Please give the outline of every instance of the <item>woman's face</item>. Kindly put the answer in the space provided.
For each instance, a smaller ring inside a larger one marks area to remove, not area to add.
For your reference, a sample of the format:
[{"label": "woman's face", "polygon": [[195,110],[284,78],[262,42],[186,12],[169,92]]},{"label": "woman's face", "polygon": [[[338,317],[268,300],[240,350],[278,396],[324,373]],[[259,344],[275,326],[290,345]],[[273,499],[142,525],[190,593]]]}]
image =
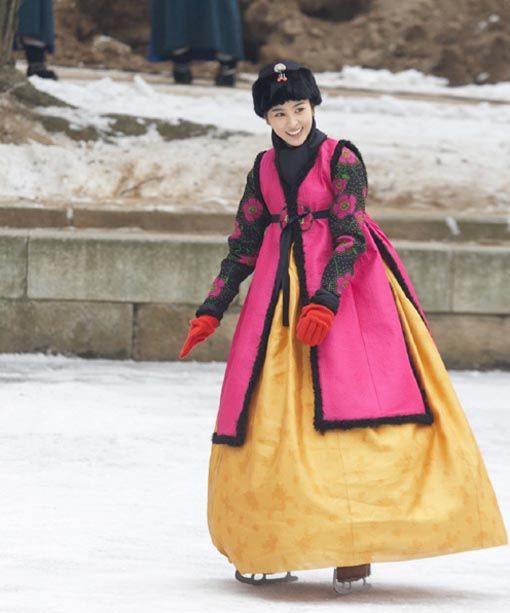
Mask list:
[{"label": "woman's face", "polygon": [[304,143],[310,132],[313,120],[313,108],[309,100],[305,99],[300,101],[290,100],[280,105],[272,107],[266,114],[266,121],[278,136],[291,146],[298,146]]}]

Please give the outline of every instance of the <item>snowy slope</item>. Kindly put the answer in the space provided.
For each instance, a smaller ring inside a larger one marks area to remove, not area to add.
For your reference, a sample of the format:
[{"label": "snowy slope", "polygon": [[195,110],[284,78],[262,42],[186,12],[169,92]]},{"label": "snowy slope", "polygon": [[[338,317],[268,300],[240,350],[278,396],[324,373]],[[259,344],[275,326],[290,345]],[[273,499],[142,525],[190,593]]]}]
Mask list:
[{"label": "snowy slope", "polygon": [[[397,611],[442,612],[508,611],[510,607],[508,546],[413,561],[373,565],[372,592],[340,599],[332,591],[330,570],[298,572],[300,581],[295,584],[252,588],[234,581],[232,568],[210,543],[206,522],[206,487],[208,455],[224,364],[109,362],[54,357],[1,355],[0,360],[0,567],[0,613],[193,613],[206,610],[212,613],[269,611],[314,613],[338,610],[389,613]],[[510,484],[508,480],[508,441],[510,437],[510,373],[453,373],[453,379],[483,454],[507,524],[510,513]]]},{"label": "snowy slope", "polygon": [[[232,89],[201,86],[151,85],[138,74],[130,81],[105,78],[91,81],[63,79],[55,82],[32,78],[34,85],[77,106],[76,110],[49,109],[45,112],[66,116],[77,127],[92,123],[104,126],[104,113],[122,113],[175,121],[180,118],[247,133],[227,139],[198,138],[167,143],[154,131],[142,137],[120,138],[114,143],[73,143],[56,135],[53,147],[34,143],[22,145],[0,145],[0,199],[95,201],[119,199],[133,185],[143,184],[139,197],[158,203],[182,208],[199,205],[209,210],[234,210],[241,195],[245,178],[257,152],[270,146],[269,129],[265,122],[253,114],[250,90],[243,88]],[[342,73],[317,75],[319,82],[324,85],[324,102],[317,110],[318,127],[333,137],[350,139],[361,149],[368,166],[373,197],[386,206],[410,208],[428,207],[503,212],[510,210],[510,178],[507,171],[510,161],[510,84],[451,89],[420,73],[392,75],[386,71],[370,71],[352,67]],[[419,99],[423,93],[442,96],[453,94],[474,99],[476,104],[460,101],[453,103],[440,99]],[[327,87],[339,83],[346,88],[379,89],[377,93],[340,93]],[[414,100],[391,95],[399,90],[414,94]],[[476,99],[483,97],[507,102],[496,106]]]}]

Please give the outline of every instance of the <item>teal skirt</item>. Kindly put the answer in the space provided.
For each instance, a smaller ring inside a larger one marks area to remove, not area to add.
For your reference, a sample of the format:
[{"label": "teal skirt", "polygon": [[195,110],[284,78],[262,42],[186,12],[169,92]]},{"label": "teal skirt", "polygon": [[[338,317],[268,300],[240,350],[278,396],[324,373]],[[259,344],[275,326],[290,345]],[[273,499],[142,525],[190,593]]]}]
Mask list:
[{"label": "teal skirt", "polygon": [[53,53],[55,41],[54,24],[53,0],[21,0],[18,15],[17,38],[24,36],[35,38],[45,43],[48,51]]},{"label": "teal skirt", "polygon": [[151,37],[149,49],[149,60],[154,61],[161,61],[170,59],[173,51],[180,48],[191,48],[193,59],[215,60],[218,52],[233,56],[238,59],[243,59],[243,49],[240,14],[237,0],[168,0],[152,0],[151,11]]}]

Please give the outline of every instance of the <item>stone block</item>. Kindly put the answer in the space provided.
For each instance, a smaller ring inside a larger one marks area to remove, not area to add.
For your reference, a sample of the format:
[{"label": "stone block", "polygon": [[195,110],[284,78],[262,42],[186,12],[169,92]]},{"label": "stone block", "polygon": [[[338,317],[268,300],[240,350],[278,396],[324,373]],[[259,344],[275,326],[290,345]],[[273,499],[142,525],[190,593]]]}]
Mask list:
[{"label": "stone block", "polygon": [[496,216],[495,217],[477,218],[462,217],[458,219],[459,232],[458,239],[465,242],[470,241],[498,241],[505,242],[510,240],[510,227],[508,219],[504,217]]},{"label": "stone block", "polygon": [[106,207],[97,209],[93,208],[83,208],[75,207],[73,213],[73,225],[77,228],[102,228],[106,229],[131,228],[143,228],[143,211],[128,208],[124,210],[120,209],[111,209]]},{"label": "stone block", "polygon": [[510,369],[510,316],[445,314],[429,314],[428,318],[434,338],[447,367],[453,369]]},{"label": "stone block", "polygon": [[0,237],[0,298],[19,298],[25,296],[26,286],[27,252],[27,237],[22,233],[18,233],[10,231],[3,231]]},{"label": "stone block", "polygon": [[383,211],[376,209],[372,216],[391,240],[398,239],[417,241],[446,241],[450,242],[485,241],[510,241],[510,229],[507,218],[501,215],[482,216],[462,213],[449,215],[445,213],[434,213],[429,211],[417,212],[406,211],[404,215],[400,212]]},{"label": "stone block", "polygon": [[0,205],[0,227],[20,228],[65,227],[68,225],[67,212],[66,208],[57,208],[41,207],[40,205],[24,206],[18,206]]},{"label": "stone block", "polygon": [[155,208],[134,208],[104,206],[97,208],[77,205],[74,209],[73,224],[78,228],[125,228],[132,227],[151,231],[175,233],[187,233],[219,234],[227,237],[232,228],[235,213],[205,213],[191,211],[179,212],[171,211]]},{"label": "stone block", "polygon": [[227,213],[201,213],[192,211],[188,212],[180,213],[160,211],[156,210],[151,216],[147,216],[143,221],[143,227],[147,230],[155,230],[173,232],[216,234],[223,236],[225,241],[227,237],[232,230],[235,216],[235,212]]},{"label": "stone block", "polygon": [[375,215],[374,217],[386,235],[392,240],[399,239],[416,241],[435,240],[451,240],[452,234],[445,220],[440,218],[424,219],[409,218],[403,215],[398,216],[392,215]]},{"label": "stone block", "polygon": [[460,246],[454,251],[453,264],[453,295],[452,308],[454,312],[477,313],[510,314],[510,248],[501,246]]},{"label": "stone block", "polygon": [[225,238],[213,236],[172,235],[122,232],[68,231],[49,233],[42,231],[31,235],[29,245],[28,278],[28,297],[39,299],[92,300],[142,303],[163,302],[179,304],[199,304],[204,300],[214,278],[218,272],[220,263],[228,250]]},{"label": "stone block", "polygon": [[[196,307],[181,305],[148,304],[137,307],[135,321],[134,357],[138,360],[176,360],[189,329],[189,322],[194,316]],[[239,309],[230,308],[221,321],[220,325],[206,341],[196,346],[186,359],[200,361],[223,361],[227,359],[231,341],[239,315]]]},{"label": "stone block", "polygon": [[450,246],[438,243],[415,243],[404,241],[395,241],[395,246],[404,264],[424,309],[430,312],[450,311],[452,278],[451,267],[451,250]]},{"label": "stone block", "polygon": [[97,357],[117,359],[131,358],[132,352],[132,305],[86,302],[30,301],[13,301],[1,300],[0,305],[0,353],[37,352],[71,354],[87,357]]}]

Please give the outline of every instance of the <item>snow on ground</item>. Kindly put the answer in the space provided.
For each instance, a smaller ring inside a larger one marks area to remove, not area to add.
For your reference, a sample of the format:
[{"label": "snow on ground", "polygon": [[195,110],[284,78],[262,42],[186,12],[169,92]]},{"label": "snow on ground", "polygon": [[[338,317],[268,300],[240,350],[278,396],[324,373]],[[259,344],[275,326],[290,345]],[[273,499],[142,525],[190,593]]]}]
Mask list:
[{"label": "snow on ground", "polygon": [[351,89],[360,88],[378,91],[418,94],[445,95],[449,97],[467,98],[505,102],[510,102],[510,82],[501,82],[496,84],[472,85],[449,87],[448,79],[425,74],[413,69],[406,70],[396,73],[383,69],[377,70],[355,66],[347,66],[340,72],[326,72],[318,74],[318,82],[321,87],[341,87]]},{"label": "snow on ground", "polygon": [[[226,140],[205,137],[167,143],[155,132],[136,138],[120,138],[114,143],[72,143],[63,137],[56,137],[54,147],[33,143],[19,146],[0,145],[0,199],[95,201],[122,199],[135,185],[144,184],[137,192],[141,198],[158,203],[184,207],[198,204],[211,210],[234,210],[242,192],[245,178],[257,152],[270,146],[270,131],[265,122],[253,114],[250,90],[229,89],[198,85],[157,87],[136,74],[131,82],[107,78],[89,81],[64,79],[54,82],[32,77],[33,85],[78,106],[77,110],[50,109],[46,111],[65,115],[77,126],[89,122],[104,126],[104,113],[123,113],[143,117],[156,117],[172,121],[181,118],[246,133]],[[334,138],[349,138],[361,149],[368,166],[373,203],[396,207],[428,207],[507,212],[510,204],[510,178],[507,171],[510,161],[510,101],[509,84],[476,87],[473,95],[465,88],[447,88],[436,79],[415,73],[400,75],[351,67],[336,75],[327,72],[318,76],[319,83],[334,83],[337,78],[343,85],[379,87],[383,94],[343,94],[324,87],[324,103],[317,110],[317,126]],[[491,105],[484,101],[474,104],[419,99],[421,93],[451,94],[454,89],[461,95],[495,97],[509,100],[508,104]],[[416,93],[417,99],[402,99],[391,94],[402,89]]]},{"label": "snow on ground", "polygon": [[[397,611],[471,612],[509,610],[510,602],[508,575],[510,556],[508,546],[411,561],[373,565],[371,592],[339,598],[331,590],[331,570],[298,572],[299,582],[290,585],[251,587],[234,581],[232,567],[211,545],[206,525],[206,487],[210,441],[225,364],[118,362],[57,357],[1,355],[0,362],[0,612],[4,613],[137,613],[263,611],[311,613],[338,610],[389,613]],[[510,515],[507,451],[510,434],[510,373],[454,372],[452,376],[484,458],[504,516]]]}]

